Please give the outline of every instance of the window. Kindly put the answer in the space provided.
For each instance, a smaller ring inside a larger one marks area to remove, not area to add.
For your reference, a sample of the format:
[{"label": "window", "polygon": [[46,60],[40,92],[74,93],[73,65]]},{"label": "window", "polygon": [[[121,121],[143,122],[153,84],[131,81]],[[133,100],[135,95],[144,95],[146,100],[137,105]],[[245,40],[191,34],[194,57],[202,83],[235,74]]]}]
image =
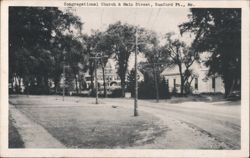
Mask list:
[{"label": "window", "polygon": [[195,89],[198,90],[198,78],[195,78]]},{"label": "window", "polygon": [[175,89],[176,85],[176,79],[173,79],[174,87]]},{"label": "window", "polygon": [[169,85],[169,79],[166,79],[166,84]]},{"label": "window", "polygon": [[216,81],[214,76],[212,79],[212,88],[215,89],[215,85]]}]

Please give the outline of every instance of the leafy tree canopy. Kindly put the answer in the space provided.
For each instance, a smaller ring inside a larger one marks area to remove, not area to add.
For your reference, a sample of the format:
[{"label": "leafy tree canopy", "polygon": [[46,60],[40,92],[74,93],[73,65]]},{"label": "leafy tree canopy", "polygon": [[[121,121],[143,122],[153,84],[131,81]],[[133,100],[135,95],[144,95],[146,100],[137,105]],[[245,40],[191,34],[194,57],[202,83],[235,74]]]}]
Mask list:
[{"label": "leafy tree canopy", "polygon": [[206,63],[210,68],[209,75],[220,74],[224,80],[225,86],[225,92],[226,96],[231,93],[233,89],[239,89],[241,84],[235,84],[240,82],[241,74],[241,9],[220,9],[222,8],[214,9],[205,9],[193,8],[191,10],[190,21],[183,23],[180,27],[181,33],[188,32],[195,34],[195,39],[193,43],[193,48],[199,52],[203,52],[208,51],[212,53],[211,57]]},{"label": "leafy tree canopy", "polygon": [[79,17],[75,16],[71,13],[62,11],[55,7],[9,7],[9,60],[10,80],[13,80],[15,78],[19,78],[26,79],[26,87],[30,84],[37,84],[44,87],[48,90],[48,79],[52,78],[56,83],[59,82],[60,77],[60,73],[62,70],[63,52],[65,48],[65,41],[68,35],[72,35],[76,33],[76,32],[80,33],[81,31],[82,24]]}]

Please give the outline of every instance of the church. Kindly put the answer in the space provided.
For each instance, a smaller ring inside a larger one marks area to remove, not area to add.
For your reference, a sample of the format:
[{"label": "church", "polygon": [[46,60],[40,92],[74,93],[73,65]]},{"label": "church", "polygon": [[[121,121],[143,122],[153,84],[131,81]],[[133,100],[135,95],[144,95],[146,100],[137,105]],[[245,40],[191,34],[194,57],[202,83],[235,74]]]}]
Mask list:
[{"label": "church", "polygon": [[[191,83],[191,91],[193,94],[206,93],[224,93],[224,84],[222,79],[219,75],[215,75],[208,77],[207,75],[209,70],[210,69],[203,64],[205,63],[202,63],[194,62],[192,66],[190,68],[192,71],[195,77],[193,79]],[[180,92],[180,90],[181,80],[179,71],[178,66],[173,66],[175,67],[167,68],[161,73],[161,77],[165,79],[168,84],[169,88],[169,90],[171,93],[174,89],[178,92],[176,93]]]}]

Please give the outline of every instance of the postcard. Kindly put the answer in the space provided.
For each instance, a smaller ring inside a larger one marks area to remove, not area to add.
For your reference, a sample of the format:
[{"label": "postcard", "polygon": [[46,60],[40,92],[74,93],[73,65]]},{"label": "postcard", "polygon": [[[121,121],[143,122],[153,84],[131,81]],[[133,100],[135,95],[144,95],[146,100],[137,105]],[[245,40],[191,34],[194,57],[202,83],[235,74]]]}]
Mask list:
[{"label": "postcard", "polygon": [[249,19],[249,1],[244,0],[236,1],[206,1],[192,0],[186,1],[140,0],[119,1],[86,0],[72,1],[68,0],[40,1],[34,1],[2,0],[1,5],[1,73],[1,132],[0,153],[1,157],[248,157],[249,151]]}]

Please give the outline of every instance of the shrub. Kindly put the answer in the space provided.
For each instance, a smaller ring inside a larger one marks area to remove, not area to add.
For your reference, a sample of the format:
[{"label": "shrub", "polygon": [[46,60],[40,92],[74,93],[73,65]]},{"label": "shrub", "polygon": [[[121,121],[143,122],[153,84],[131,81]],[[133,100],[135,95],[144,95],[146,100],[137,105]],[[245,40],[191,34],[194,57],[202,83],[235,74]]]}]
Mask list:
[{"label": "shrub", "polygon": [[164,77],[159,86],[159,97],[162,99],[170,99],[171,97],[169,90],[169,87]]},{"label": "shrub", "polygon": [[110,95],[107,95],[112,98],[117,98],[122,97],[122,89],[118,88],[119,89],[114,89]]},{"label": "shrub", "polygon": [[139,86],[138,93],[138,98],[143,99],[152,99],[156,98],[155,89],[153,82],[140,82],[138,88]]}]

